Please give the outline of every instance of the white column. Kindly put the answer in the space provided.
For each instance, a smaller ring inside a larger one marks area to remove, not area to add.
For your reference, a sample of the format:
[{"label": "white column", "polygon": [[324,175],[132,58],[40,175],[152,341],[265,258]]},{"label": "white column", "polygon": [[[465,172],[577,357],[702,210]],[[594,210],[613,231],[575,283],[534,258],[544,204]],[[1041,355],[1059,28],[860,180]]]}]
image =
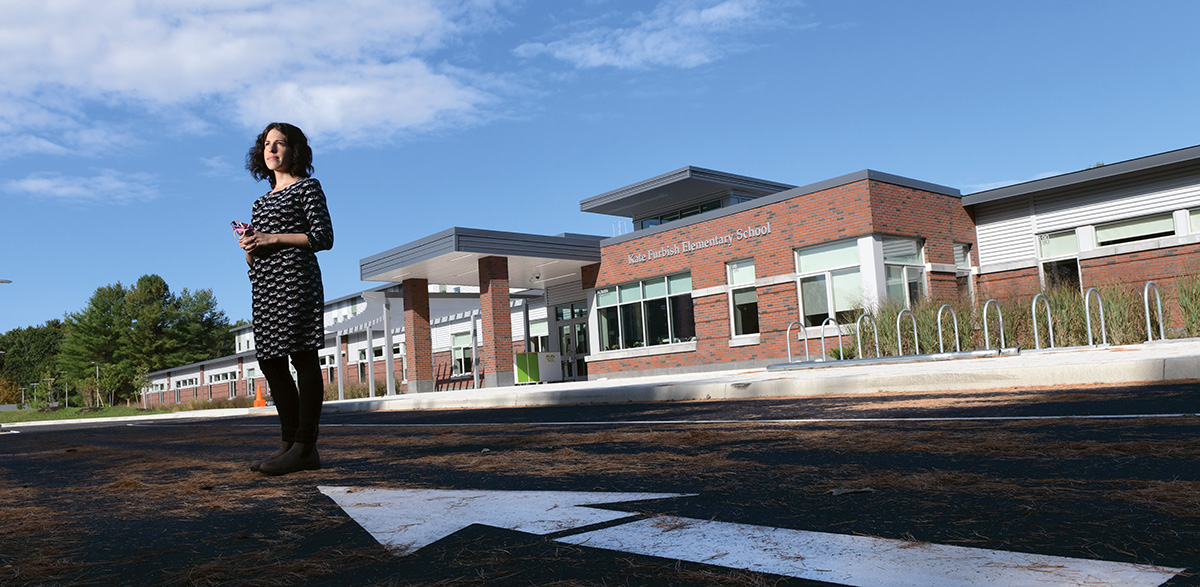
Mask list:
[{"label": "white column", "polygon": [[863,303],[864,308],[874,313],[886,297],[886,275],[884,270],[882,240],[877,237],[868,235],[858,239],[858,246],[862,287]]},{"label": "white column", "polygon": [[396,395],[394,370],[393,333],[391,315],[391,299],[385,295],[383,299],[384,348],[386,376],[386,395],[391,396]]},{"label": "white column", "polygon": [[339,400],[344,400],[344,363],[342,355],[342,336],[338,334],[335,338],[335,363],[337,371],[338,397]]},{"label": "white column", "polygon": [[374,398],[375,394],[374,367],[373,334],[373,327],[368,325],[366,332],[367,347],[368,367],[368,379],[369,397]]}]

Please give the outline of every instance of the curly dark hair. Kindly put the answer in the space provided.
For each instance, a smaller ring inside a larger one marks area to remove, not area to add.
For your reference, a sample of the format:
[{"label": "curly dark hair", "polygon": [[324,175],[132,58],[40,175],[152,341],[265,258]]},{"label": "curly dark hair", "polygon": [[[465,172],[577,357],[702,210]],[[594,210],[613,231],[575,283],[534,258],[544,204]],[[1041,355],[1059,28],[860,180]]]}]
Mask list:
[{"label": "curly dark hair", "polygon": [[285,163],[287,172],[302,178],[311,177],[314,170],[312,163],[312,151],[307,138],[301,129],[291,124],[279,122],[274,122],[267,125],[265,129],[260,133],[246,156],[246,168],[257,181],[266,179],[270,182],[271,188],[275,187],[275,174],[267,168],[264,158],[264,145],[267,134],[272,130],[278,130],[286,136],[289,149],[289,160]]}]

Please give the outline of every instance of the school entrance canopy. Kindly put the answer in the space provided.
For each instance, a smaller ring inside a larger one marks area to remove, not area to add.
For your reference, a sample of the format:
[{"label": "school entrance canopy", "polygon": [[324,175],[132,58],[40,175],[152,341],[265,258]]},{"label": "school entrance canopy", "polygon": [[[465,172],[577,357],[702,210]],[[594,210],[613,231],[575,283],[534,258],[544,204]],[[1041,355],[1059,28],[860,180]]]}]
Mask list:
[{"label": "school entrance canopy", "polygon": [[433,388],[432,345],[429,322],[429,284],[479,286],[483,341],[477,363],[484,372],[483,380],[486,387],[512,384],[512,343],[509,290],[526,288],[540,289],[582,278],[582,267],[600,263],[600,237],[565,233],[553,236],[454,227],[360,260],[361,280],[401,283],[405,334],[409,357],[410,389],[430,392]]}]

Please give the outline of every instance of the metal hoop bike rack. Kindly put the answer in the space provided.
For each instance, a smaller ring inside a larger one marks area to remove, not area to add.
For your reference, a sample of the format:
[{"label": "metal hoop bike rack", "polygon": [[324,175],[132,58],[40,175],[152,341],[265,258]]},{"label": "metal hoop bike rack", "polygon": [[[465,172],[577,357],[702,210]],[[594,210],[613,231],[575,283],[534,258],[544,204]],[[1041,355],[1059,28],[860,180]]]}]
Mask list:
[{"label": "metal hoop bike rack", "polygon": [[961,348],[959,340],[959,332],[956,314],[953,308],[947,304],[943,304],[938,311],[938,325],[939,347],[939,352],[944,353],[942,319],[943,311],[949,309],[953,320],[955,340],[955,352],[961,352]]},{"label": "metal hoop bike rack", "polygon": [[869,321],[872,327],[875,344],[876,358],[881,358],[878,339],[878,331],[876,323],[873,317],[870,314],[864,313],[856,320],[857,355],[860,359],[865,358],[863,352],[861,339],[863,320],[865,319]]},{"label": "metal hoop bike rack", "polygon": [[1088,334],[1088,346],[1094,346],[1094,342],[1092,328],[1091,314],[1090,310],[1091,306],[1090,301],[1091,296],[1094,292],[1098,304],[1100,319],[1100,326],[1102,337],[1102,344],[1107,344],[1107,340],[1105,323],[1104,304],[1100,293],[1096,288],[1092,287],[1085,291],[1084,300],[1086,323]]},{"label": "metal hoop bike rack", "polygon": [[995,299],[990,299],[985,302],[983,309],[983,324],[985,349],[991,349],[988,329],[987,312],[989,306],[994,306],[998,317],[999,329],[999,348],[1003,349],[1005,345],[1004,325],[1002,311],[998,303]]},{"label": "metal hoop bike rack", "polygon": [[909,316],[912,324],[914,344],[914,355],[920,353],[916,322],[915,317],[910,309],[904,308],[897,316],[896,321],[896,325],[898,352],[898,356],[904,356],[902,347],[903,339],[901,332],[901,328],[900,323],[902,317],[906,312]]},{"label": "metal hoop bike rack", "polygon": [[1049,302],[1044,294],[1038,293],[1033,299],[1031,305],[1031,310],[1033,326],[1033,331],[1036,349],[1041,349],[1036,308],[1038,300],[1041,299],[1045,307],[1045,312],[1049,334],[1049,348],[1054,348],[1055,346],[1052,315]]},{"label": "metal hoop bike rack", "polygon": [[841,336],[840,327],[834,317],[830,316],[823,321],[821,325],[821,333],[822,359],[827,356],[825,341],[826,326],[832,323],[835,328],[835,334],[838,338],[838,342],[839,360],[844,360],[844,350],[841,344]]},{"label": "metal hoop bike rack", "polygon": [[1162,301],[1160,290],[1155,282],[1149,281],[1145,285],[1143,294],[1146,324],[1147,338],[1147,342],[1151,342],[1154,340],[1152,332],[1149,295],[1152,286],[1155,293],[1157,305],[1157,313],[1159,329],[1159,341],[1166,340],[1163,318]]},{"label": "metal hoop bike rack", "polygon": [[789,363],[793,362],[790,333],[792,326],[796,325],[800,325],[799,334],[803,335],[804,339],[805,361],[810,361],[809,356],[808,343],[809,341],[806,329],[803,324],[797,321],[791,321],[786,330],[788,358]]}]

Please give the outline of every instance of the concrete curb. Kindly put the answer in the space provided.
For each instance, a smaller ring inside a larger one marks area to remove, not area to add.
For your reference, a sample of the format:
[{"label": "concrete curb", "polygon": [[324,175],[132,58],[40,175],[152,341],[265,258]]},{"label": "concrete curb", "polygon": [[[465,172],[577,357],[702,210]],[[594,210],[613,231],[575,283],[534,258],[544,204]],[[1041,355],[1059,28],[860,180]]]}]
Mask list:
[{"label": "concrete curb", "polygon": [[237,408],[175,412],[165,414],[151,414],[136,416],[84,418],[34,421],[30,422],[3,423],[3,430],[20,430],[26,428],[34,428],[48,426],[60,425],[66,422],[79,423],[112,424],[117,423],[140,423],[160,421],[210,419],[254,415],[276,415],[275,407]]},{"label": "concrete curb", "polygon": [[1200,380],[1200,340],[1177,343],[1049,350],[1014,355],[908,363],[835,366],[821,364],[821,368],[771,371],[764,369],[709,373],[700,375],[626,380],[598,381],[402,395],[325,403],[325,413],[389,410],[458,409],[643,402],[792,397],[889,392],[974,391],[1042,387],[1145,384]]}]

